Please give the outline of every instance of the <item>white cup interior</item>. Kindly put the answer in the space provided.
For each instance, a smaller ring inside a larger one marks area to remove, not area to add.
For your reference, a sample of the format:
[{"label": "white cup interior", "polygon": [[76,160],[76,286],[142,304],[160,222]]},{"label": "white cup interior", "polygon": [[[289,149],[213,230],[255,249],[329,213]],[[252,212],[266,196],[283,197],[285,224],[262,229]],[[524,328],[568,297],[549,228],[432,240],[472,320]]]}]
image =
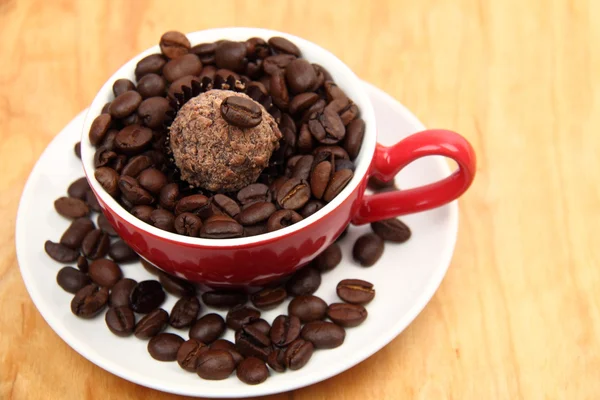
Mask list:
[{"label": "white cup interior", "polygon": [[328,70],[336,83],[358,106],[361,118],[365,121],[366,129],[362,147],[358,157],[355,161],[356,167],[353,178],[340,194],[319,211],[305,219],[284,229],[256,236],[231,239],[209,239],[189,237],[165,231],[152,226],[138,219],[126,210],[104,190],[94,177],[93,157],[95,150],[89,140],[88,133],[93,120],[100,114],[103,106],[114,98],[112,87],[115,80],[125,78],[135,81],[135,68],[139,60],[150,54],[161,53],[158,44],[141,53],[126,63],[113,74],[102,87],[94,99],[85,118],[81,140],[81,157],[85,172],[93,188],[107,205],[126,221],[153,235],[170,240],[193,245],[216,247],[226,247],[244,244],[246,245],[280,237],[302,229],[336,208],[348,195],[354,191],[367,172],[376,147],[376,124],[374,111],[367,93],[358,77],[340,60],[330,52],[313,43],[301,38],[277,31],[254,28],[221,28],[194,32],[187,35],[192,45],[224,39],[243,41],[252,37],[259,37],[266,40],[274,36],[284,37],[296,44],[302,53],[302,57],[313,63],[318,63]]}]

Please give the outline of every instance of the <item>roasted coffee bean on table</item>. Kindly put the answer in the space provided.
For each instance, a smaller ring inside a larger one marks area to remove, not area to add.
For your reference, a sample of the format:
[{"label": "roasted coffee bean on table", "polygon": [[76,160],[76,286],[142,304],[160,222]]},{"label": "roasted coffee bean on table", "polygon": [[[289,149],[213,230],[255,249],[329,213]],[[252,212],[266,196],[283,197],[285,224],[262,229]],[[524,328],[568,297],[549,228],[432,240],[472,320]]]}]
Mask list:
[{"label": "roasted coffee bean on table", "polygon": [[301,337],[306,340],[312,343],[316,349],[330,349],[338,347],[342,345],[345,339],[346,332],[343,328],[331,322],[321,321],[312,321],[304,325],[301,332]]},{"label": "roasted coffee bean on table", "polygon": [[61,197],[55,201],[54,204],[55,210],[61,215],[73,219],[87,216],[90,211],[89,207],[84,201],[79,198],[69,197]]},{"label": "roasted coffee bean on table", "polygon": [[372,283],[363,280],[353,279],[346,279],[339,282],[336,288],[336,291],[339,297],[347,303],[364,305],[372,301],[375,296],[375,290]]},{"label": "roasted coffee bean on table", "polygon": [[118,281],[111,289],[109,299],[109,306],[114,307],[129,306],[130,302],[130,294],[133,289],[138,283],[134,280],[129,278],[125,278]]},{"label": "roasted coffee bean on table", "polygon": [[106,259],[98,259],[89,264],[89,274],[92,280],[97,284],[101,286],[111,288],[121,279],[123,275],[121,270],[119,266],[114,262],[110,260]]},{"label": "roasted coffee bean on table", "polygon": [[159,334],[151,338],[148,343],[147,348],[153,359],[160,361],[177,361],[177,354],[180,347],[185,340],[176,334],[168,333],[159,333]]},{"label": "roasted coffee bean on table", "polygon": [[56,261],[63,263],[67,263],[75,261],[79,256],[79,252],[68,247],[62,244],[53,242],[49,240],[47,240],[44,245],[44,249],[49,256]]},{"label": "roasted coffee bean on table", "polygon": [[195,372],[197,368],[200,355],[204,352],[209,350],[209,347],[204,343],[198,340],[191,338],[183,343],[179,348],[176,357],[177,362],[181,368],[189,372]]},{"label": "roasted coffee bean on table", "polygon": [[74,294],[78,292],[82,288],[86,286],[91,283],[90,277],[83,272],[79,270],[72,267],[66,266],[59,270],[58,274],[56,279],[58,284],[61,288],[67,292]]},{"label": "roasted coffee bean on table", "polygon": [[212,307],[219,309],[229,309],[237,305],[241,305],[247,302],[248,298],[247,294],[240,291],[228,290],[215,290],[213,291],[207,291],[202,294],[202,299],[205,304]]},{"label": "roasted coffee bean on table", "polygon": [[214,313],[210,313],[203,316],[195,322],[194,322],[189,331],[189,337],[204,343],[208,344],[212,343],[221,337],[225,331],[226,327],[225,320],[218,314]]},{"label": "roasted coffee bean on table", "polygon": [[294,316],[280,315],[274,319],[270,332],[270,339],[275,346],[281,347],[285,347],[287,346],[299,337],[301,326],[301,322],[298,317]]},{"label": "roasted coffee bean on table", "polygon": [[286,284],[287,293],[293,296],[296,296],[312,294],[318,289],[321,283],[321,273],[316,269],[309,266],[308,267],[304,267],[294,274]]},{"label": "roasted coffee bean on table", "polygon": [[193,283],[183,279],[174,276],[161,271],[158,271],[159,280],[165,290],[170,293],[174,295],[179,297],[188,296],[194,296],[196,293],[196,287]]},{"label": "roasted coffee bean on table", "polygon": [[249,357],[240,362],[241,363],[237,366],[236,373],[238,378],[243,382],[247,384],[253,385],[262,383],[269,377],[269,372],[265,362],[255,357]]},{"label": "roasted coffee bean on table", "polygon": [[94,317],[102,311],[108,302],[109,292],[108,288],[99,286],[92,283],[78,290],[71,302],[71,309],[72,313],[79,317],[88,319]]},{"label": "roasted coffee bean on table", "polygon": [[286,299],[287,295],[285,288],[281,287],[276,287],[274,288],[265,288],[255,293],[251,296],[251,300],[254,306],[260,309],[264,310],[268,310],[276,307],[282,303]]},{"label": "roasted coffee bean on table", "polygon": [[341,261],[342,257],[341,249],[338,243],[334,243],[328,247],[319,255],[315,259],[312,264],[317,269],[322,272],[329,271],[335,268]]},{"label": "roasted coffee bean on table", "polygon": [[149,313],[160,306],[165,299],[165,293],[160,283],[154,280],[144,280],[146,281],[139,282],[133,289],[130,295],[130,304],[133,311],[144,314]]},{"label": "roasted coffee bean on table", "polygon": [[108,327],[111,332],[118,336],[125,337],[131,335],[135,327],[135,316],[132,310],[127,306],[120,306],[118,307],[111,307],[105,315],[105,320]]},{"label": "roasted coffee bean on table", "polygon": [[384,250],[384,242],[379,236],[373,233],[367,233],[358,238],[353,247],[353,258],[360,263],[361,266],[368,267],[373,266],[379,259],[382,255]]},{"label": "roasted coffee bean on table", "polygon": [[227,350],[213,349],[208,349],[210,350],[201,353],[198,358],[196,372],[201,378],[209,380],[220,380],[228,378],[232,374],[236,367],[236,364],[231,354]]},{"label": "roasted coffee bean on table", "polygon": [[189,327],[196,319],[200,310],[200,301],[194,296],[187,296],[179,299],[172,308],[169,321],[170,325],[179,329]]},{"label": "roasted coffee bean on table", "polygon": [[240,330],[243,326],[252,322],[259,319],[261,315],[260,311],[249,307],[239,305],[229,310],[227,314],[226,319],[226,323],[229,328],[235,331]]},{"label": "roasted coffee bean on table", "polygon": [[85,201],[87,192],[91,189],[86,178],[82,177],[71,183],[67,190],[69,197],[73,198],[77,198],[81,200]]},{"label": "roasted coffee bean on table", "polygon": [[100,229],[95,229],[88,232],[84,238],[81,244],[81,248],[82,252],[87,258],[95,260],[103,257],[107,254],[110,247],[110,238],[105,232]]},{"label": "roasted coffee bean on table", "polygon": [[108,255],[115,261],[121,263],[125,263],[137,261],[139,257],[123,240],[118,240],[110,245]]},{"label": "roasted coffee bean on table", "polygon": [[83,242],[86,235],[95,228],[93,222],[88,218],[82,217],[74,220],[63,234],[60,239],[61,244],[68,247],[72,249],[79,249]]},{"label": "roasted coffee bean on table", "polygon": [[267,321],[262,318],[248,324],[248,326],[253,328],[266,335],[269,335],[271,327]]},{"label": "roasted coffee bean on table", "polygon": [[288,309],[288,313],[299,318],[301,322],[305,323],[317,320],[324,319],[327,311],[327,303],[319,297],[312,295],[302,295],[294,298],[289,304]]},{"label": "roasted coffee bean on table", "polygon": [[146,340],[151,338],[160,333],[167,326],[169,319],[169,315],[164,309],[158,308],[152,311],[139,320],[136,326],[134,331],[134,335],[139,339]]},{"label": "roasted coffee bean on table", "polygon": [[411,235],[411,231],[409,227],[397,218],[387,219],[388,220],[379,221],[371,223],[371,227],[375,233],[384,240],[397,243],[401,243],[405,242],[410,239]]},{"label": "roasted coffee bean on table", "polygon": [[300,338],[301,339],[297,339],[290,344],[285,351],[284,356],[285,363],[287,367],[291,370],[297,370],[305,366],[312,356],[314,349],[314,345],[310,342]]},{"label": "roasted coffee bean on table", "polygon": [[367,310],[361,305],[355,304],[339,303],[329,304],[327,312],[327,317],[335,323],[343,327],[354,327],[360,325],[368,316]]},{"label": "roasted coffee bean on table", "polygon": [[238,352],[234,344],[227,340],[223,339],[219,339],[210,344],[210,348],[215,350],[219,349],[228,351],[232,356],[236,365],[243,360],[243,356]]}]

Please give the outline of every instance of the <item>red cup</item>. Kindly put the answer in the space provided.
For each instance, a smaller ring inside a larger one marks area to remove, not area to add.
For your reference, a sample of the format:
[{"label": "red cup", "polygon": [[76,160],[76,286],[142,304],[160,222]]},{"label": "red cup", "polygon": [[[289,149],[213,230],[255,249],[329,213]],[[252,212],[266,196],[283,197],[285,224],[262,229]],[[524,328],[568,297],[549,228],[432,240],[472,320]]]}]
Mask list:
[{"label": "red cup", "polygon": [[[119,78],[134,79],[135,66],[140,59],[150,54],[160,52],[158,46],[148,49],[121,67],[103,86],[92,103],[85,119],[81,143],[82,160],[87,178],[108,220],[122,238],[142,257],[166,272],[193,281],[215,287],[232,287],[261,286],[290,274],[313,259],[336,239],[349,223],[362,224],[426,210],[443,205],[457,198],[468,189],[474,178],[476,166],[475,154],[470,144],[460,134],[445,130],[428,130],[416,133],[389,147],[376,144],[376,122],[372,104],[360,81],[347,66],[332,54],[313,43],[281,32],[250,28],[225,28],[195,32],[187,35],[192,44],[214,41],[221,39],[245,40],[251,37],[269,38],[275,36],[286,37],[297,45],[306,59],[324,66],[331,74],[336,82],[358,106],[366,126],[362,148],[357,158],[354,176],[341,193],[317,213],[287,228],[261,235],[246,238],[224,239],[192,238],[160,230],[136,218],[118,204],[95,180],[93,162],[94,149],[89,141],[88,132],[95,117],[99,115],[104,104],[112,99],[112,83]],[[440,181],[417,188],[365,196],[364,192],[369,177],[374,176],[388,182],[404,167],[416,159],[432,155],[439,155],[454,159],[459,168],[450,176]]]}]

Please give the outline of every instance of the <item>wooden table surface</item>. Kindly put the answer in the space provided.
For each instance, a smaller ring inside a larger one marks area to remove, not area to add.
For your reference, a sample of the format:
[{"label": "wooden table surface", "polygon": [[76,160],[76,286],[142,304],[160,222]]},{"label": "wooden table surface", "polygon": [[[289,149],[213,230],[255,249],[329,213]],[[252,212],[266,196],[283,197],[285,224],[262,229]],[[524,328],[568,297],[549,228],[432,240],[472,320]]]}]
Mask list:
[{"label": "wooden table surface", "polygon": [[223,26],[257,26],[287,31],[313,41],[335,53],[362,78],[382,88],[409,107],[428,126],[458,130],[472,142],[478,155],[478,175],[472,188],[460,201],[460,230],[453,262],[439,290],[424,311],[398,338],[367,361],[332,379],[294,392],[273,396],[268,399],[598,399],[600,395],[600,243],[594,231],[600,227],[600,23],[600,2],[591,0],[495,0],[249,1],[140,1],[0,0],[0,16],[0,338],[0,399],[166,399],[177,398],[130,383],[106,372],[72,351],[46,324],[30,300],[18,270],[14,242],[16,208],[30,169],[45,147],[67,122],[90,103],[95,93],[120,64],[156,42],[163,31],[175,28],[184,32]]}]

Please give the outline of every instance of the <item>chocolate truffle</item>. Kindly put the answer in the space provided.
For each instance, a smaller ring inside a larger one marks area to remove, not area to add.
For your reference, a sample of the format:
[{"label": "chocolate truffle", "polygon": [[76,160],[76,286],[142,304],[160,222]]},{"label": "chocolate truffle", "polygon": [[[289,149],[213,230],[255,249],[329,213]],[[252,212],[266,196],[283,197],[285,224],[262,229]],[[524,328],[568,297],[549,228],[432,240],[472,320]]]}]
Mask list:
[{"label": "chocolate truffle", "polygon": [[233,125],[224,120],[220,111],[221,104],[224,99],[231,96],[243,97],[252,100],[247,95],[226,90],[211,90],[191,99],[180,109],[170,128],[170,145],[175,163],[181,172],[181,179],[196,187],[202,188],[215,192],[231,192],[236,191],[256,181],[263,169],[267,166],[273,151],[277,149],[282,136],[273,117],[259,103],[262,113],[262,121],[256,126],[249,128],[241,128]]}]

